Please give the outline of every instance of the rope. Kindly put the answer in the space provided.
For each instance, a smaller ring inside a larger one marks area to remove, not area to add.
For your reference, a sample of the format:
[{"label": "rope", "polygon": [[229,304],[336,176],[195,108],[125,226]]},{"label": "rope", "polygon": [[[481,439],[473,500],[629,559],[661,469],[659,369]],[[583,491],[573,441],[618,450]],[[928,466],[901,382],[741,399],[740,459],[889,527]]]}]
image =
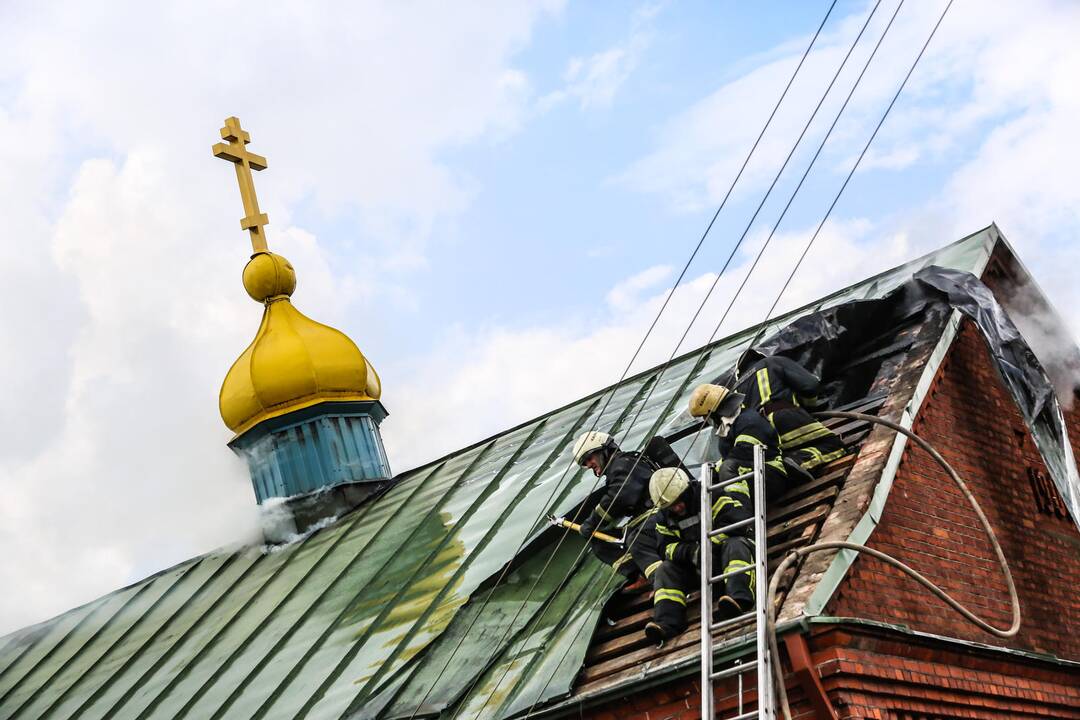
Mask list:
[{"label": "rope", "polygon": [[846,549],[867,554],[900,570],[918,582],[974,625],[998,638],[1012,638],[1018,633],[1022,618],[1016,586],[1003,551],[989,522],[971,491],[961,477],[930,443],[899,424],[874,415],[844,411],[821,411],[814,415],[823,418],[842,418],[866,421],[887,427],[908,437],[925,450],[948,474],[972,507],[992,546],[1003,573],[1010,597],[1012,620],[1010,627],[1004,630],[995,627],[980,618],[926,577],[902,562],[884,553],[860,544],[840,541],[824,541],[790,551],[783,559],[771,578],[768,591],[766,631],[769,639],[772,667],[785,720],[791,720],[792,716],[784,682],[778,647],[775,600],[780,581],[784,573],[801,557],[828,550]]}]

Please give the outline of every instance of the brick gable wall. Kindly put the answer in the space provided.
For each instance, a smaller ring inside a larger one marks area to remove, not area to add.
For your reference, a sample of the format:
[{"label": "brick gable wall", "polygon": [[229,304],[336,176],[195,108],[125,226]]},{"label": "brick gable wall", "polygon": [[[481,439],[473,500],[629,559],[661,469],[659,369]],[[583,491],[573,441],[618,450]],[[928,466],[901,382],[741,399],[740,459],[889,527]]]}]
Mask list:
[{"label": "brick gable wall", "polygon": [[[917,630],[1080,660],[1080,536],[1070,518],[1060,516],[1041,494],[1046,493],[1045,467],[1011,398],[1003,388],[977,329],[965,323],[938,373],[913,427],[916,433],[930,440],[969,484],[995,529],[1012,569],[1022,602],[1023,624],[1018,638],[1002,641],[976,629],[900,573],[869,558],[858,558],[829,606],[826,614],[866,618],[904,625]],[[898,558],[932,579],[981,616],[1000,627],[1009,625],[1009,609],[1004,581],[975,516],[949,478],[923,451],[908,445],[880,522],[868,544]],[[1080,419],[1074,409],[1067,417],[1074,448],[1080,452]]]},{"label": "brick gable wall", "polygon": [[[871,559],[856,560],[825,614],[876,620],[930,633],[1080,660],[1080,534],[1061,508],[1040,457],[1013,402],[1001,384],[978,330],[965,322],[917,417],[914,430],[931,441],[965,478],[992,523],[1010,563],[1020,594],[1023,622],[1019,637],[1005,642],[976,629],[905,576]],[[1080,670],[877,628],[818,625],[808,637],[812,660],[838,718],[872,718],[884,720],[935,720],[1029,718],[1080,718]],[[971,509],[942,470],[920,450],[908,445],[879,525],[868,544],[896,556],[938,583],[987,620],[1003,628],[1010,622],[1006,589],[990,547]],[[648,690],[635,690],[596,706],[577,708],[572,717],[597,719],[688,720],[699,718],[697,678],[694,674]],[[786,680],[796,718],[814,718],[814,710],[790,672]],[[736,715],[734,682],[728,681],[717,689],[717,717]],[[1080,456],[1080,411],[1066,412],[1074,451]]]}]

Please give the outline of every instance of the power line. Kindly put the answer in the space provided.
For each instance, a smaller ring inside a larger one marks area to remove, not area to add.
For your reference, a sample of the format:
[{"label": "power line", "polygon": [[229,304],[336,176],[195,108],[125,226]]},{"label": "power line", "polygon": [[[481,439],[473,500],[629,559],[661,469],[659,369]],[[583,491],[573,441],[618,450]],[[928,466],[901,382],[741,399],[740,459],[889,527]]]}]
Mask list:
[{"label": "power line", "polygon": [[776,308],[780,300],[817,238],[863,159],[870,146],[899,97],[909,79],[937,31],[942,21],[952,5],[954,0],[949,0],[933,29],[872,133],[818,225],[775,299],[751,342],[751,346],[757,341]]},{"label": "power line", "polygon": [[[681,283],[709,234],[765,134],[819,36],[823,28],[835,7],[837,0],[832,0],[822,20],[749,151],[739,169],[677,278],[617,382],[612,388],[592,427],[593,431],[620,386],[621,386],[648,339]],[[481,603],[480,611],[476,614],[421,701],[409,716],[412,720],[450,665],[468,633],[509,569],[511,563],[507,564]],[[565,538],[565,534],[560,538],[521,606],[510,623],[502,641],[516,622],[519,615],[536,588],[540,579],[546,571]],[[575,464],[571,461],[554,487],[552,493],[544,507],[543,515],[569,470]],[[519,545],[515,555],[521,550],[532,531],[542,519],[542,515],[534,524]],[[466,693],[470,692],[479,680],[481,674],[477,674]],[[598,477],[589,493],[591,495],[600,482]],[[638,420],[636,415],[630,427]],[[641,403],[643,407],[648,398]]]},{"label": "power line", "polygon": [[[657,377],[659,378],[667,370],[678,351],[678,347],[682,344],[690,330],[695,322],[710,294],[714,290],[719,278],[726,269],[727,268],[738,249],[738,245],[741,243],[748,233],[749,229],[757,215],[760,211],[772,190],[775,186],[779,179],[780,173],[781,175],[794,153],[796,148],[803,138],[809,127],[823,103],[825,99],[835,83],[846,64],[859,40],[863,34],[877,9],[880,4],[880,0],[878,0],[856,38],[852,44],[851,48],[849,49],[842,62],[838,68],[825,92],[822,96],[799,136],[780,169],[777,172],[765,196],[755,211],[754,215],[736,245],[733,249],[720,273],[714,281],[712,287],[694,314],[690,324],[677,345],[675,349],[661,370]],[[634,418],[626,432],[628,434],[630,430],[636,422],[655,386],[655,383],[650,389],[646,398],[641,404]],[[523,608],[535,589],[539,581],[539,575],[536,582],[535,581],[525,601],[522,605]],[[549,563],[561,545],[562,541],[561,537],[548,561]],[[509,668],[507,668],[500,679],[496,684],[497,688],[504,680],[509,671]],[[867,62],[867,66],[876,53],[877,49],[880,45],[881,41],[879,40],[878,44],[871,55]],[[583,553],[587,551],[587,545],[579,554],[572,565],[576,566],[578,560]],[[605,582],[604,588],[609,583],[614,575],[614,569]],[[487,704],[487,700],[490,700],[490,695],[482,707],[477,711],[477,718]],[[473,682],[469,689],[471,691],[472,688],[479,679],[478,676]],[[892,23],[891,19],[885,30],[886,34]],[[541,618],[547,610],[546,606],[541,612]],[[807,53],[808,54],[810,48],[809,47],[803,57],[804,61]],[[862,72],[856,82],[856,85],[862,77]],[[551,679],[550,677],[544,687],[545,687],[550,683]],[[635,462],[634,467],[635,469],[640,458]],[[833,127],[835,127],[835,120],[830,130],[830,134]],[[633,540],[631,538],[631,545],[637,536],[636,534]],[[842,113],[844,108],[842,107],[840,111]],[[638,530],[638,534],[640,534],[640,527]],[[893,20],[895,17],[896,13],[894,13]],[[623,483],[625,484],[626,480],[624,479]],[[863,71],[865,73],[865,65]],[[897,11],[900,10],[898,6]],[[558,666],[557,664],[556,669],[557,671]],[[789,88],[790,86],[790,80],[789,82]],[[545,565],[545,571],[547,566]],[[515,621],[517,616],[515,615]],[[802,59],[800,65],[802,64]],[[691,443],[692,448],[693,443]],[[883,33],[882,40],[884,35]],[[846,101],[845,106],[846,108]]]},{"label": "power line", "polygon": [[[938,21],[935,25],[929,37],[923,46],[897,91],[887,107],[878,123],[855,163],[837,194],[830,205],[825,215],[814,234],[799,260],[795,268],[792,272],[777,298],[770,309],[769,314],[775,309],[780,297],[783,293],[798,267],[806,255],[815,238],[834,208],[840,197],[864,156],[873,140],[877,134],[896,102],[903,90],[907,82],[925,51],[952,3],[952,0],[950,0]],[[802,184],[803,181],[820,153],[821,149],[824,145],[836,124],[836,122],[839,118],[863,76],[866,70],[888,32],[899,11],[903,4],[903,0],[901,0],[893,14],[874,50],[855,83],[852,89],[836,117],[826,136],[806,171],[803,176],[784,209],[785,214],[787,210]],[[568,656],[565,652],[563,657],[558,664],[537,696],[525,717],[529,717],[542,696],[544,691],[557,672],[563,661]],[[743,284],[741,284],[727,310],[729,310],[740,292],[745,285],[745,278]],[[769,237],[770,240],[783,217],[782,214]],[[611,572],[605,584],[605,589],[615,572]],[[768,319],[768,316],[759,328],[758,333],[760,333]],[[748,273],[747,278],[753,271],[755,265],[756,267],[756,260]],[[700,426],[694,437],[696,441],[697,435],[701,430]],[[719,328],[719,324],[714,331],[714,335]],[[752,338],[751,345],[757,340]],[[694,446],[692,440],[690,447]],[[639,528],[638,536],[641,532]],[[758,256],[760,259],[761,252]],[[713,340],[710,337],[710,342]],[[703,422],[702,427],[705,427]]]}]

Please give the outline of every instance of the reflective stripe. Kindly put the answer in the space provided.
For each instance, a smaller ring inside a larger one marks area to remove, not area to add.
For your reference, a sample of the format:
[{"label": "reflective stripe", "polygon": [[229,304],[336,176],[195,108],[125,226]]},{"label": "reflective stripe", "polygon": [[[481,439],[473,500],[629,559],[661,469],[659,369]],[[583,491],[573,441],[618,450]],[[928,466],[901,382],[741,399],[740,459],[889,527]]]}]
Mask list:
[{"label": "reflective stripe", "polygon": [[[753,563],[739,560],[731,560],[724,569],[724,573],[746,567],[751,567]],[[743,574],[748,577],[750,591],[752,595],[755,593],[756,570],[750,570],[749,572]],[[728,578],[725,582],[729,582],[734,578]]]},{"label": "reflective stripe", "polygon": [[846,454],[846,450],[842,448],[826,454],[821,453],[817,448],[810,447],[800,449],[800,452],[806,452],[811,455],[811,459],[803,461],[800,465],[801,468],[808,470],[833,461],[842,457]]},{"label": "reflective stripe", "polygon": [[776,458],[766,462],[766,464],[786,475],[787,471],[783,463],[782,458]]},{"label": "reflective stripe", "polygon": [[715,520],[716,515],[720,512],[720,510],[729,505],[735,505],[735,507],[742,507],[742,503],[731,497],[723,494],[712,506],[712,516]]},{"label": "reflective stripe", "polygon": [[677,589],[661,588],[654,593],[654,604],[664,601],[669,601],[677,603],[686,607],[686,600],[685,593]]},{"label": "reflective stripe", "polygon": [[662,563],[661,559],[651,564],[646,567],[644,571],[645,578],[649,578]]},{"label": "reflective stripe", "polygon": [[714,536],[710,537],[711,542],[718,545],[730,537],[726,534],[721,533],[721,534]]},{"label": "reflective stripe", "polygon": [[679,532],[670,530],[665,526],[658,523],[655,527],[656,531],[660,534],[669,536],[674,537],[680,537]]},{"label": "reflective stripe", "polygon": [[612,516],[604,510],[602,506],[598,505],[594,508],[594,512],[604,521],[609,521],[613,520]]},{"label": "reflective stripe", "polygon": [[734,444],[747,443],[753,445],[760,445],[765,448],[766,444],[759,439],[753,436],[745,434],[740,434],[734,439]]},{"label": "reflective stripe", "polygon": [[627,523],[627,527],[633,527],[643,522],[653,515],[660,511],[658,508],[653,508],[633,518]]},{"label": "reflective stripe", "polygon": [[768,368],[763,368],[757,371],[756,376],[759,394],[760,398],[758,403],[763,405],[769,401],[771,397],[771,389],[768,372]]},{"label": "reflective stripe", "polygon": [[[750,497],[748,482],[744,480],[728,487],[726,492],[738,492]],[[737,474],[741,475],[752,471],[752,468],[748,467],[739,467],[737,470]]]},{"label": "reflective stripe", "polygon": [[783,434],[779,438],[782,446],[790,446],[799,442],[811,440],[830,435],[833,433],[821,423],[814,421]]},{"label": "reflective stripe", "polygon": [[670,543],[665,546],[665,555],[666,559],[670,560],[674,560],[674,554],[677,548],[678,544],[677,542],[675,543]]},{"label": "reflective stripe", "polygon": [[627,562],[631,560],[631,557],[629,553],[627,553],[612,563],[613,569],[617,569]]}]

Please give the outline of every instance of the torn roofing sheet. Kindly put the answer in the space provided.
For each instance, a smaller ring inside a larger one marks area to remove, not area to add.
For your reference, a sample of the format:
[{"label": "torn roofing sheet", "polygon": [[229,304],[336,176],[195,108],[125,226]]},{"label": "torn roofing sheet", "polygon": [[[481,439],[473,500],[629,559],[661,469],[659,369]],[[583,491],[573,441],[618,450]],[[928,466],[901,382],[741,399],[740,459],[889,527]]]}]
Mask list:
[{"label": "torn roofing sheet", "polygon": [[1050,379],[1035,355],[991,290],[972,272],[930,265],[919,270],[910,279],[881,298],[852,301],[831,307],[824,311],[800,317],[753,347],[762,355],[780,354],[790,357],[823,377],[829,377],[828,364],[847,361],[846,352],[852,345],[868,335],[868,328],[899,325],[906,319],[928,311],[945,312],[958,311],[970,319],[979,330],[998,373],[1017,406],[1061,495],[1066,501],[1073,520],[1080,528],[1080,483],[1062,411]]},{"label": "torn roofing sheet", "polygon": [[[545,530],[544,515],[567,512],[587,496],[595,479],[570,466],[570,447],[576,432],[593,425],[616,432],[624,447],[637,447],[652,429],[673,424],[693,385],[729,367],[754,334],[746,331],[678,358],[661,378],[658,368],[639,374],[621,385],[601,418],[607,389],[398,477],[389,491],[325,528],[293,544],[271,550],[249,547],[219,550],[181,564],[48,621],[0,639],[0,718],[338,718],[350,716],[409,717],[415,711],[502,718],[536,702],[568,694],[604,598],[600,589],[609,570],[591,558],[575,561],[580,545],[564,542],[551,564],[574,572],[543,571],[531,555],[521,559],[483,608],[469,599],[488,595],[475,592]],[[867,280],[772,321],[771,331],[813,311],[852,300],[881,297],[930,264],[981,274],[998,236],[990,227],[923,258]],[[534,582],[538,590],[515,620],[522,584]],[[530,548],[546,562],[543,538]],[[640,409],[640,418],[631,430],[626,427]],[[494,636],[494,648],[478,642]]]}]

